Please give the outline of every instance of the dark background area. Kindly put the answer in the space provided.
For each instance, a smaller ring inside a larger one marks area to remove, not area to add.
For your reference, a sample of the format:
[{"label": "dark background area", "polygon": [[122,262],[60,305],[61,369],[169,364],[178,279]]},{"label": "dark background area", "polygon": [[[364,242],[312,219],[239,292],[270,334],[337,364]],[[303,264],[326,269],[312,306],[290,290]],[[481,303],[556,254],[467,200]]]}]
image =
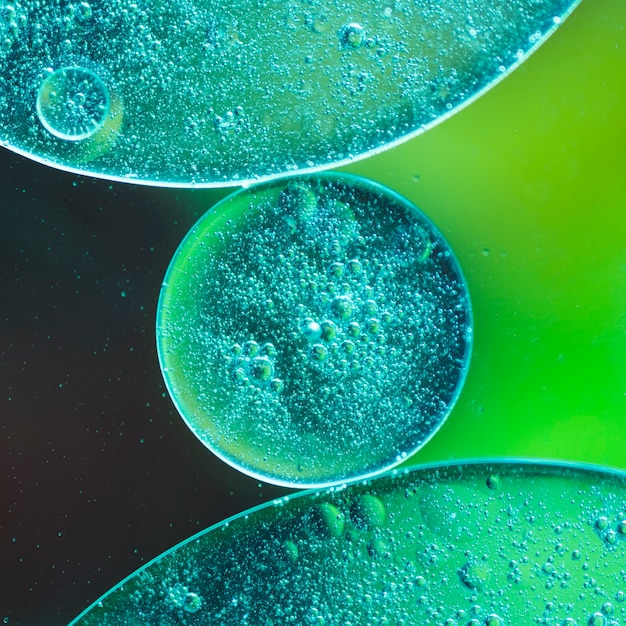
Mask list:
[{"label": "dark background area", "polygon": [[287,490],[264,485],[233,470],[211,454],[184,425],[164,388],[155,347],[155,313],[161,282],[176,247],[197,218],[230,191],[157,189],[92,179],[53,170],[4,150],[0,151],[0,468],[0,570],[4,577],[0,590],[0,620],[14,626],[64,625],[116,583],[155,556],[194,533],[248,507],[273,499]]}]

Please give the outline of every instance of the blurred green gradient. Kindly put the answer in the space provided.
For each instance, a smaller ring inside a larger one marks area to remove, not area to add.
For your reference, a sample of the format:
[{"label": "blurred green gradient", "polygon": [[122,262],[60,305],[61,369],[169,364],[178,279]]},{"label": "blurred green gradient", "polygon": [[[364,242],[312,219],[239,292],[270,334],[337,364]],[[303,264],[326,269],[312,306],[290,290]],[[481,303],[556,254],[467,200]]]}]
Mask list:
[{"label": "blurred green gradient", "polygon": [[388,152],[342,169],[385,183],[423,209],[441,229],[455,250],[468,281],[475,314],[475,350],[467,383],[456,408],[436,437],[406,464],[482,456],[526,456],[584,461],[626,468],[626,118],[626,3],[622,0],[586,0],[551,39],[521,67],[489,93],[440,126]]}]

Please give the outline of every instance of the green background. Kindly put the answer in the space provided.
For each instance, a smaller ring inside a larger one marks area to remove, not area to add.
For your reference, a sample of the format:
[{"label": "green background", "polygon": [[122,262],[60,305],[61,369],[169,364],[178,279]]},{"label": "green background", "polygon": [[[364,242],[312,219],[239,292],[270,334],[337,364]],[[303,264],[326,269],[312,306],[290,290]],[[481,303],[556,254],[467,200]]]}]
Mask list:
[{"label": "green background", "polygon": [[431,131],[388,152],[344,169],[373,178],[399,192],[424,210],[441,229],[455,251],[466,276],[474,308],[475,334],[474,355],[465,389],[447,423],[427,447],[410,459],[407,464],[477,456],[527,456],[566,459],[626,468],[626,32],[626,2],[595,0],[584,2],[534,56],[483,97]]},{"label": "green background", "polygon": [[[0,589],[0,618],[19,626],[64,624],[114,584],[148,560],[203,527],[288,491],[258,483],[222,464],[199,443],[177,415],[161,381],[154,340],[156,305],[161,281],[176,246],[198,217],[231,190],[166,190],[100,181],[52,170],[2,150],[0,157],[0,407],[0,571],[10,573]],[[475,347],[467,382],[455,409],[435,438],[406,464],[479,457],[537,457],[597,463],[626,469],[626,7],[623,0],[585,0],[545,45],[512,74],[476,102],[426,134],[343,169],[381,182],[414,202],[437,224],[455,250],[468,282],[474,309]]]}]

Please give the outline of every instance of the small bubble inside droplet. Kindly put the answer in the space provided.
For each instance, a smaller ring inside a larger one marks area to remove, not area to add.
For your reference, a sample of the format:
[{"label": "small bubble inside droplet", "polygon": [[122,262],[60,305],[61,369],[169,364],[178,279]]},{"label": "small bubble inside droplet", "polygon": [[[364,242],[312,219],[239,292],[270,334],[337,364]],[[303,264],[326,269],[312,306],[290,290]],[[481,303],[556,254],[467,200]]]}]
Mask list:
[{"label": "small bubble inside droplet", "polygon": [[311,358],[315,361],[321,362],[325,360],[327,356],[328,352],[327,348],[322,344],[314,344],[311,349]]},{"label": "small bubble inside droplet", "polygon": [[39,88],[36,99],[36,111],[42,126],[57,138],[72,141],[87,139],[101,129],[109,113],[111,104],[109,91],[100,76],[88,68],[80,67],[66,67],[55,71],[44,79]]},{"label": "small bubble inside droplet", "polygon": [[258,356],[253,359],[250,366],[250,373],[253,379],[257,382],[263,383],[268,381],[272,378],[274,370],[272,362],[268,357],[262,356]]},{"label": "small bubble inside droplet", "polygon": [[339,37],[342,47],[346,48],[355,49],[360,47],[363,45],[365,38],[365,30],[359,23],[350,23],[342,28],[339,32]]},{"label": "small bubble inside droplet", "polygon": [[323,330],[321,325],[317,322],[309,318],[310,319],[305,320],[302,331],[307,340],[311,341],[315,341],[321,337]]}]

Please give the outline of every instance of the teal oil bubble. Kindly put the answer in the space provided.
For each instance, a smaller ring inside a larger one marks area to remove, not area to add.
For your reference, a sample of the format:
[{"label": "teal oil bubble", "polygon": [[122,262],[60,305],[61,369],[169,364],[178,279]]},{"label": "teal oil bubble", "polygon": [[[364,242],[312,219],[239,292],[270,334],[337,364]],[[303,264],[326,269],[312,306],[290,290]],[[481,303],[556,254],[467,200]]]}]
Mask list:
[{"label": "teal oil bubble", "polygon": [[[302,492],[244,512],[195,535],[152,561],[117,585],[74,620],[70,626],[124,626],[135,623],[138,615],[147,624],[283,624],[286,614],[293,624],[448,624],[484,626],[622,624],[624,617],[626,540],[609,547],[598,535],[593,520],[603,515],[613,529],[622,521],[626,487],[625,472],[570,464],[501,461],[438,465],[391,472],[370,480],[350,483],[341,489]],[[476,520],[463,544],[451,540],[440,520]],[[424,510],[423,499],[439,493],[436,509]],[[489,489],[486,483],[493,474],[499,476],[498,490]],[[582,559],[571,559],[572,550],[580,550]]]},{"label": "teal oil bubble", "polygon": [[42,125],[54,136],[69,141],[78,141],[90,137],[102,128],[110,110],[110,98],[108,89],[100,77],[89,69],[81,67],[65,67],[55,71],[44,79],[37,93],[36,104],[37,115]]},{"label": "teal oil bubble", "polygon": [[[283,0],[224,2],[195,0],[59,2],[16,0],[0,7],[0,144],[49,165],[106,178],[161,185],[218,186],[256,182],[303,171],[315,171],[366,156],[418,134],[462,108],[508,74],[556,30],[580,0],[483,0],[397,1],[384,4],[371,0],[354,3],[313,3]],[[86,139],[105,121],[106,95],[102,81],[84,65],[101,68],[116,89],[110,100],[115,119],[107,127],[114,137],[101,137],[97,146],[75,150],[65,144]],[[293,222],[305,221],[310,207],[304,204]]]},{"label": "teal oil bubble", "polygon": [[[385,188],[356,177],[326,174],[268,183],[237,192],[213,208],[193,227],[172,259],[161,291],[157,324],[158,351],[167,387],[183,419],[202,443],[229,464],[262,480],[292,486],[336,484],[355,477],[366,477],[398,463],[427,442],[440,427],[456,401],[466,375],[471,351],[472,322],[469,295],[455,256],[433,224],[410,203]],[[423,260],[424,240],[410,236],[416,228],[428,233],[432,253]]]}]

